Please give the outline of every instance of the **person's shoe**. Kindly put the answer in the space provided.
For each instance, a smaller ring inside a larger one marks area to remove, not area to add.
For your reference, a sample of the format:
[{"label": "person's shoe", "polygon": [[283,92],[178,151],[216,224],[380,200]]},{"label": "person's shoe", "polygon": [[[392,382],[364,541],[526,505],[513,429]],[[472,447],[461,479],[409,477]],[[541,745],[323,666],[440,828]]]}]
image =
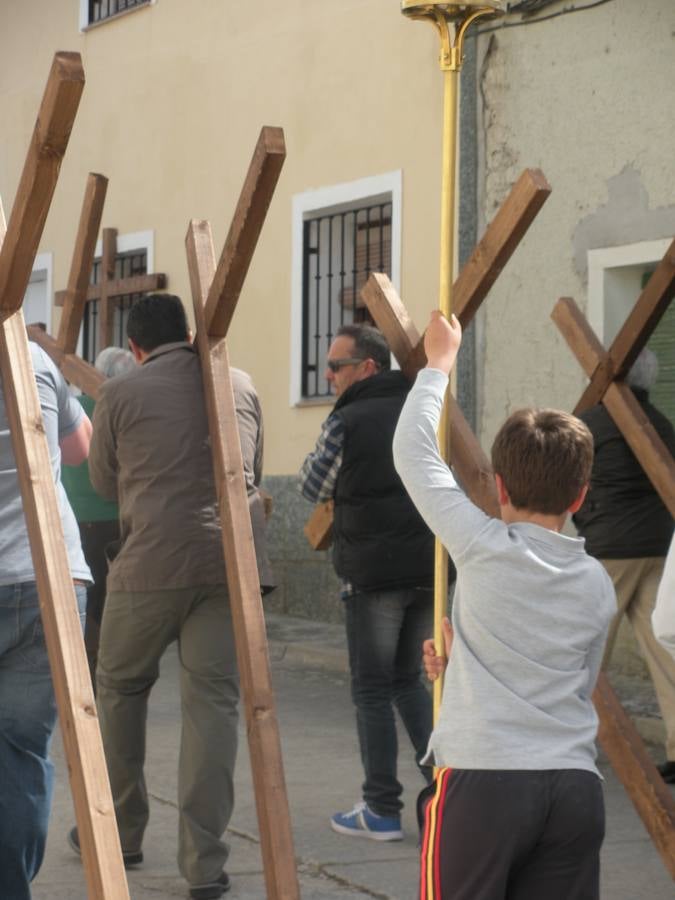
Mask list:
[{"label": "person's shoe", "polygon": [[[129,869],[139,865],[143,862],[143,855],[142,851],[124,852],[123,850],[122,855],[125,869]],[[72,850],[79,856],[81,856],[81,850],[78,831],[74,826],[69,832],[67,836],[67,841]]]},{"label": "person's shoe", "polygon": [[219,877],[213,882],[191,887],[189,893],[191,900],[216,900],[230,889],[231,883],[228,875],[223,871]]},{"label": "person's shoe", "polygon": [[656,767],[664,782],[670,784],[675,784],[675,761],[668,760],[663,763],[658,765]]},{"label": "person's shoe", "polygon": [[403,839],[400,816],[381,816],[371,811],[365,802],[359,802],[351,811],[344,813],[338,813],[332,816],[330,821],[331,827],[336,833],[357,837],[362,837],[378,841],[395,841]]}]

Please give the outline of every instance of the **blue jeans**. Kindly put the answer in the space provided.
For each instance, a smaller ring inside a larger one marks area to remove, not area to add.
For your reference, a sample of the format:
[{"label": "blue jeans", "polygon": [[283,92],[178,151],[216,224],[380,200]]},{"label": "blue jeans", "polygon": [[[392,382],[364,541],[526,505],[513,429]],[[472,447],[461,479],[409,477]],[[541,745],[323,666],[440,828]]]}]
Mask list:
[{"label": "blue jeans", "polygon": [[[403,805],[400,799],[402,787],[397,778],[398,747],[393,707],[397,709],[412,743],[418,765],[425,752],[432,729],[433,712],[431,697],[421,679],[422,642],[433,634],[433,592],[428,589],[411,588],[377,592],[363,592],[346,598],[346,624],[351,676],[352,698],[356,708],[357,728],[364,773],[363,798],[374,813],[390,816],[398,815]],[[431,768],[419,766],[423,776],[430,782],[432,775]]]},{"label": "blue jeans", "polygon": [[[53,784],[53,767],[49,757],[49,747],[56,720],[56,709],[36,584],[32,582],[0,586],[0,897],[4,900],[30,900],[30,883],[39,870],[44,855]],[[86,587],[75,585],[81,621],[86,607]]]}]

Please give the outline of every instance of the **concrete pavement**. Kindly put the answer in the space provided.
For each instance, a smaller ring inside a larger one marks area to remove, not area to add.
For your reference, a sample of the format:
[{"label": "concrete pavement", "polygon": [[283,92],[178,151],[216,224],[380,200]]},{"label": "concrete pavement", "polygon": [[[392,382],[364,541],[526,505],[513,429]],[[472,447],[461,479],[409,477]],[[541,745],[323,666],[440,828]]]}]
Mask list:
[{"label": "concrete pavement", "polygon": [[[407,738],[401,733],[400,778],[405,787],[403,821],[406,837],[401,843],[384,844],[338,836],[327,826],[330,813],[349,808],[359,797],[361,773],[348,683],[343,628],[280,616],[268,616],[270,649],[303,900],[346,900],[356,898],[379,898],[383,900],[414,900],[417,894],[417,841],[413,802],[421,785]],[[163,661],[161,677],[151,698],[148,732],[147,780],[151,799],[151,818],[144,845],[145,865],[128,873],[131,900],[183,897],[188,893],[175,864],[177,817],[175,798],[180,719],[178,695],[178,660],[173,647]],[[602,900],[673,900],[674,886],[616,777],[603,762],[607,811],[607,835],[603,849]],[[46,860],[34,887],[34,900],[86,900],[83,868],[66,844],[65,836],[74,821],[61,744],[57,735],[53,750],[58,775]],[[231,900],[261,900],[266,897],[246,741],[242,730],[236,785],[236,806],[228,837],[232,852],[227,868],[232,880]]]}]

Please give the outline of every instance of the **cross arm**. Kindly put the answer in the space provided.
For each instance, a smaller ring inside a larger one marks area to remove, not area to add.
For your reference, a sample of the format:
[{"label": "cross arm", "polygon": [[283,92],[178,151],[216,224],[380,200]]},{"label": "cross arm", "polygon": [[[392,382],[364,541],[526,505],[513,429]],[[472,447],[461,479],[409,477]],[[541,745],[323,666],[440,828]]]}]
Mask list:
[{"label": "cross arm", "polygon": [[285,142],[282,128],[267,127],[262,128],[249,168],[214,277],[210,287],[204,310],[204,319],[209,335],[221,337],[226,336],[276,186],[285,157]]},{"label": "cross arm", "polygon": [[59,368],[66,379],[96,401],[99,390],[106,377],[93,366],[73,353],[66,353],[55,339],[40,328],[28,325],[26,329],[29,339],[40,345]]},{"label": "cross arm", "polygon": [[67,298],[58,331],[57,342],[66,353],[75,353],[83,316],[90,276],[94,258],[97,237],[100,226],[108,181],[103,175],[89,173],[87,180],[84,198],[67,287],[65,294]]},{"label": "cross arm", "polygon": [[[159,290],[163,290],[167,284],[167,279],[165,273],[151,273],[120,279],[112,279],[108,285],[108,297],[113,298],[133,294],[148,293]],[[87,285],[85,303],[101,299],[101,283]],[[68,290],[63,290],[55,292],[55,306],[64,306],[67,298]]]},{"label": "cross arm", "polygon": [[673,240],[660,263],[652,275],[631,312],[612,343],[601,366],[591,374],[591,381],[574,410],[577,414],[600,402],[613,379],[624,377],[643,348],[675,295],[675,240]]},{"label": "cross arm", "polygon": [[[540,169],[525,169],[521,175],[464,265],[453,286],[453,299],[454,311],[464,329],[469,325],[485,297],[524,236],[551,192],[551,187]],[[426,360],[422,343],[417,341],[409,365],[418,369],[425,365]]]},{"label": "cross arm", "polygon": [[4,320],[21,307],[63,159],[84,85],[84,75],[80,55],[76,53],[59,52],[54,57],[32,137],[0,255],[0,322]]},{"label": "cross arm", "polygon": [[[603,397],[603,403],[665,504],[675,517],[675,461],[642,409],[629,387],[624,382],[611,381]],[[572,298],[561,298],[553,309],[552,317],[583,369],[589,377],[604,363],[607,354]]]}]

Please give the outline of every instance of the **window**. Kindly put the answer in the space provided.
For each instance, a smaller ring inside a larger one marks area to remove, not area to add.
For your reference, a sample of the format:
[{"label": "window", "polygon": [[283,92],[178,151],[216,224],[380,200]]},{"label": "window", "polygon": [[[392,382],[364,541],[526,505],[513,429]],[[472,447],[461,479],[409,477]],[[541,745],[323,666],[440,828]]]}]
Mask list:
[{"label": "window", "polygon": [[341,324],[372,321],[359,294],[371,272],[384,272],[397,284],[400,248],[400,172],[389,176],[383,176],[312,192],[294,197],[294,248],[292,337],[291,348],[294,372],[291,387],[291,403],[331,402],[330,387],[324,376],[326,354]]},{"label": "window", "polygon": [[155,0],[80,0],[80,28],[83,29],[107,20],[126,12],[131,11],[140,7],[150,5]]},{"label": "window", "polygon": [[[588,320],[603,345],[608,348],[635,304],[645,285],[671,243],[669,239],[588,251]],[[650,400],[675,423],[675,305],[671,303],[652,335],[647,345],[656,354],[659,364],[658,380],[650,392]]]},{"label": "window", "polygon": [[[99,351],[98,344],[99,337],[97,324],[98,318],[98,299],[86,303],[82,328],[83,358],[93,364]],[[112,346],[127,348],[126,325],[130,308],[142,294],[126,294],[112,298],[115,305]],[[147,273],[147,249],[135,251],[118,252],[115,259],[114,279],[123,279]],[[92,284],[99,284],[101,276],[101,256],[94,259],[91,281]]]}]

